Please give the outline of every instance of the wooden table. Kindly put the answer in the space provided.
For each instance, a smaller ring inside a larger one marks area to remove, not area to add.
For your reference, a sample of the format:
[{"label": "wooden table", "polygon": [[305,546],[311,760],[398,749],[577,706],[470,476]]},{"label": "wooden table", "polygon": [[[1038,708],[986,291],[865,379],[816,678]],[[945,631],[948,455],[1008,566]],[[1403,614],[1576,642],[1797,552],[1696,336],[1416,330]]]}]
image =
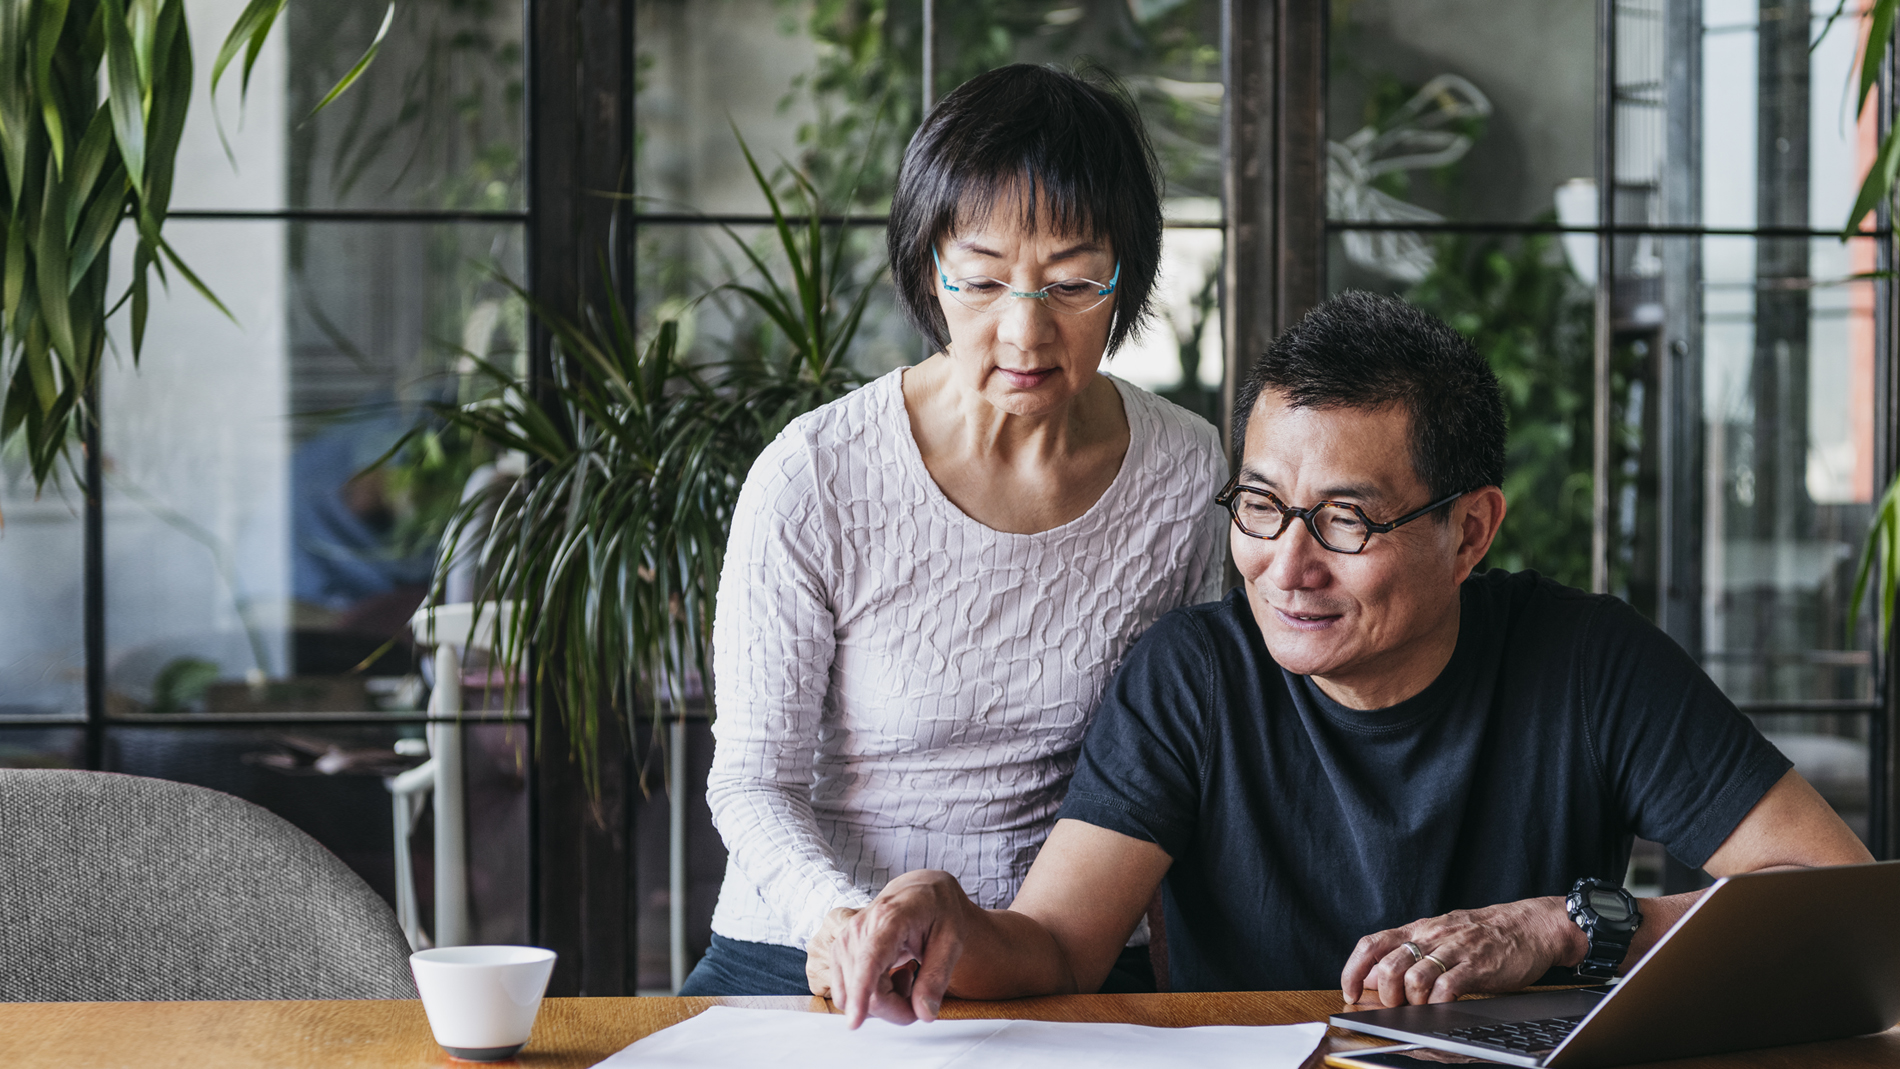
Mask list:
[{"label": "wooden table", "polygon": [[[420,1003],[413,1001],[228,1002],[0,1004],[0,1065],[9,1069],[95,1067],[225,1069],[229,1067],[404,1069],[456,1065],[433,1043]],[[1338,992],[1307,992],[1064,996],[989,1003],[950,1001],[943,1006],[946,1018],[1013,1018],[1064,1021],[1123,1022],[1159,1026],[1211,1024],[1284,1024],[1321,1020],[1342,1008]],[[544,1003],[532,1040],[515,1064],[546,1069],[582,1069],[644,1036],[716,1005],[832,1012],[825,999],[787,998],[631,998],[551,999]],[[1683,1069],[1725,1067],[1752,1069],[1892,1069],[1900,1064],[1900,1028],[1877,1036],[1666,1064]],[[1383,1043],[1332,1029],[1321,1051],[1378,1045]]]}]

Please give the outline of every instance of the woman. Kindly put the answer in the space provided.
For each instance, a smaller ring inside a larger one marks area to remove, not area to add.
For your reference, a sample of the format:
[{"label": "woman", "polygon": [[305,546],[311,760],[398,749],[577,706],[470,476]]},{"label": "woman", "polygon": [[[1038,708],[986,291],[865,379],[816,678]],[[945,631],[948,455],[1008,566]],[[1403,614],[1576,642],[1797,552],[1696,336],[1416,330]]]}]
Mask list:
[{"label": "woman", "polygon": [[714,636],[717,745],[707,798],[730,855],[708,951],[682,994],[801,994],[828,986],[827,946],[839,923],[896,875],[919,867],[949,870],[983,906],[1007,905],[1051,827],[1090,715],[1125,649],[1162,613],[1218,594],[1225,516],[1209,504],[1226,473],[1216,433],[1205,421],[1098,370],[1144,319],[1159,264],[1161,217],[1156,163],[1134,110],[1117,86],[1022,64],[980,75],[944,99],[912,140],[900,171],[887,239],[895,284],[909,320],[941,351],[797,420],[760,456],[741,493],[718,599]]}]

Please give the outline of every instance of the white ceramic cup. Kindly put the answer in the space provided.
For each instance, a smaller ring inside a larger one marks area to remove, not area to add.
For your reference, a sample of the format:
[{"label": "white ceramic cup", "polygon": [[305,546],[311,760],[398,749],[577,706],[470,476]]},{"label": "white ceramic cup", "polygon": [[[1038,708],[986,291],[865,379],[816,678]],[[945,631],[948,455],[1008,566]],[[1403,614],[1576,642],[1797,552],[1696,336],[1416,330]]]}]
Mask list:
[{"label": "white ceramic cup", "polygon": [[419,951],[410,956],[413,974],[434,1038],[452,1057],[474,1061],[492,1061],[511,1057],[527,1043],[556,957],[552,950],[521,946],[463,946]]}]

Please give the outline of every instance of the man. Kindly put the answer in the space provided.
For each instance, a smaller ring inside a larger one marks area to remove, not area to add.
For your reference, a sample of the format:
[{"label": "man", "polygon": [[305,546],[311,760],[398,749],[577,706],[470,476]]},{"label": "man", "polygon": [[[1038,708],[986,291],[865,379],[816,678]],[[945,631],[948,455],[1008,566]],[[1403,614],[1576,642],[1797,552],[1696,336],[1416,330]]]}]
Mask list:
[{"label": "man", "polygon": [[1516,988],[1585,961],[1626,968],[1683,914],[1697,894],[1642,900],[1636,932],[1593,940],[1567,913],[1565,895],[1581,877],[1620,883],[1634,833],[1662,842],[1678,858],[1716,875],[1871,860],[1854,835],[1676,645],[1617,599],[1570,590],[1530,573],[1473,572],[1502,525],[1505,426],[1498,384],[1484,359],[1446,325],[1395,300],[1348,293],[1313,311],[1259,362],[1237,396],[1234,440],[1244,445],[1236,479],[1220,498],[1235,517],[1230,546],[1245,584],[1222,601],[1170,613],[1129,652],[1092,724],[1058,822],[1009,910],[978,910],[945,873],[908,872],[843,925],[829,951],[831,987],[855,1025],[869,1014],[901,1023],[934,1017],[942,997],[1001,998],[1096,989],[1160,883],[1175,990],[1316,989],[1339,983],[1348,1002],[1419,1003]]}]

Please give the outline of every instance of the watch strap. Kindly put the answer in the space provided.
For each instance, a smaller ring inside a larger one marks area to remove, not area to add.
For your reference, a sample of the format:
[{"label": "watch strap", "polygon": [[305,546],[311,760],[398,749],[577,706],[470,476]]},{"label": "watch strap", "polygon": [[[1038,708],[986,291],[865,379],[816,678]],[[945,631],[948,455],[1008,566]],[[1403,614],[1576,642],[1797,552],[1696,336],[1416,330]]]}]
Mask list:
[{"label": "watch strap", "polygon": [[1629,942],[1626,938],[1620,940],[1600,928],[1589,933],[1589,950],[1587,955],[1575,968],[1576,974],[1587,978],[1608,980],[1614,978],[1616,969],[1628,954]]}]

